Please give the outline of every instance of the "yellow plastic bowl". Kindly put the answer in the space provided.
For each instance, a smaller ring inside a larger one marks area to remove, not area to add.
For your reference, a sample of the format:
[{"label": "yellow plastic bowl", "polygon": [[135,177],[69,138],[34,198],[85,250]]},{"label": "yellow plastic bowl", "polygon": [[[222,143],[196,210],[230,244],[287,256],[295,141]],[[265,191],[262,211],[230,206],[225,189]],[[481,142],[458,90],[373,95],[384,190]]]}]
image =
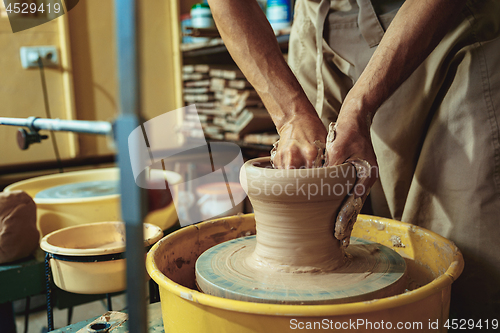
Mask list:
[{"label": "yellow plastic bowl", "polygon": [[[126,259],[112,259],[113,255],[125,253],[125,224],[121,222],[101,222],[68,227],[55,231],[43,237],[40,246],[45,251],[55,256],[50,259],[50,264],[54,283],[61,289],[71,292],[83,294],[97,294],[117,292],[126,289],[126,280],[125,276],[126,264]],[[144,247],[150,246],[155,243],[164,235],[160,227],[144,223]]]},{"label": "yellow plastic bowl", "polygon": [[[119,180],[119,168],[107,168],[92,170],[80,171],[37,177],[12,184],[5,188],[5,192],[19,190],[24,191],[32,197],[37,205],[37,227],[42,237],[54,231],[65,227],[95,222],[112,221],[121,220],[120,205],[120,194],[89,198],[69,199],[47,199],[35,198],[36,194],[41,191],[53,187],[73,183],[106,180]],[[174,225],[178,219],[173,202],[165,208],[149,213],[144,222],[156,225],[165,230]],[[168,182],[173,185],[182,181],[182,177],[174,172],[157,170],[162,173]],[[175,201],[175,193],[171,194]]]},{"label": "yellow plastic bowl", "polygon": [[462,273],[464,262],[460,252],[454,243],[430,231],[401,222],[370,216],[360,215],[353,231],[354,236],[378,242],[393,249],[406,259],[409,278],[409,286],[412,290],[396,296],[363,302],[329,305],[283,305],[246,302],[226,299],[197,292],[195,284],[195,262],[199,255],[212,246],[231,239],[255,233],[255,222],[252,214],[214,220],[187,227],[170,234],[154,245],[147,255],[146,266],[151,278],[159,284],[163,321],[166,332],[198,333],[203,332],[294,332],[298,330],[319,331],[339,329],[356,332],[369,332],[394,331],[399,325],[407,331],[429,331],[429,325],[439,319],[440,332],[446,331],[442,326],[444,320],[448,317],[451,288],[451,283]]}]

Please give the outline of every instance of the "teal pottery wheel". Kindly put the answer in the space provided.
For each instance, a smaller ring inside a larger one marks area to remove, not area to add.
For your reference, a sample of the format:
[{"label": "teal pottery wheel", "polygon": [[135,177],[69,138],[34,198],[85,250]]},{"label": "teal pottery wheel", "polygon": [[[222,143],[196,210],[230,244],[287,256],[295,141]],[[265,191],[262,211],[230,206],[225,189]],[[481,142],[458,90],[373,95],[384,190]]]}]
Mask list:
[{"label": "teal pottery wheel", "polygon": [[351,245],[347,248],[346,263],[339,268],[332,271],[293,272],[282,270],[278,267],[258,267],[252,265],[251,258],[256,242],[256,236],[249,236],[231,240],[212,247],[203,253],[196,262],[196,282],[200,290],[207,294],[231,299],[263,303],[288,304],[328,304],[354,302],[391,296],[404,292],[406,283],[405,275],[406,265],[404,259],[394,251],[383,245],[355,237],[351,237]]}]

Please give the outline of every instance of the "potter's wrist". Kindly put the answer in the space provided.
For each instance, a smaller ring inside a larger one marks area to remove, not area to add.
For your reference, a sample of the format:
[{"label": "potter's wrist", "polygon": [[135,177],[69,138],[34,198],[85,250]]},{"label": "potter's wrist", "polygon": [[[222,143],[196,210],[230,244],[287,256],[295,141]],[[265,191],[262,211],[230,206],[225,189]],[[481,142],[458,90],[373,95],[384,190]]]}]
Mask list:
[{"label": "potter's wrist", "polygon": [[276,126],[278,133],[280,133],[289,126],[293,123],[297,121],[299,122],[304,121],[307,119],[316,120],[320,123],[322,122],[317,115],[317,113],[309,102],[309,105],[292,105],[286,112],[282,112],[282,116],[276,119],[273,116],[273,120]]},{"label": "potter's wrist", "polygon": [[357,99],[347,99],[343,104],[337,120],[337,126],[343,126],[347,127],[356,128],[361,131],[365,132],[369,132],[376,109],[369,106],[361,100]]},{"label": "potter's wrist", "polygon": [[350,132],[363,133],[367,135],[369,134],[371,125],[371,119],[372,119],[371,115],[364,112],[360,112],[346,111],[342,110],[339,115],[337,121],[337,128],[340,130],[346,130]]},{"label": "potter's wrist", "polygon": [[370,128],[372,120],[382,101],[379,100],[377,91],[365,89],[356,84],[347,95],[342,105],[339,117],[341,116],[345,116],[360,123],[363,122]]}]

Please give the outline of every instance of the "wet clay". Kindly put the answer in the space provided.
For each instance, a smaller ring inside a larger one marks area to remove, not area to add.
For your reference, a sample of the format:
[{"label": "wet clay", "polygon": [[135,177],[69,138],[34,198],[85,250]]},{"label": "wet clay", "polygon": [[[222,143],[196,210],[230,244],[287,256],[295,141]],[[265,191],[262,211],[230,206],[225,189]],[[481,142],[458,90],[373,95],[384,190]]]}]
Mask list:
[{"label": "wet clay", "polygon": [[379,244],[361,240],[345,249],[334,235],[335,220],[346,195],[350,192],[356,181],[356,170],[351,164],[311,169],[273,169],[269,163],[269,158],[261,158],[246,162],[240,173],[240,181],[254,208],[256,225],[256,236],[237,239],[220,244],[201,255],[196,264],[197,284],[203,292],[219,296],[248,301],[296,304],[340,303],[384,297],[402,292],[404,288],[403,276],[405,269],[404,260],[393,251]]},{"label": "wet clay", "polygon": [[266,267],[288,272],[331,271],[343,265],[346,259],[344,251],[339,240],[334,237],[334,223],[343,200],[354,184],[356,175],[354,167],[349,164],[332,167],[309,169],[272,169],[265,159],[257,159],[245,164],[240,174],[241,183],[251,202],[255,213],[257,236],[255,250],[247,260],[248,265],[258,267]]}]

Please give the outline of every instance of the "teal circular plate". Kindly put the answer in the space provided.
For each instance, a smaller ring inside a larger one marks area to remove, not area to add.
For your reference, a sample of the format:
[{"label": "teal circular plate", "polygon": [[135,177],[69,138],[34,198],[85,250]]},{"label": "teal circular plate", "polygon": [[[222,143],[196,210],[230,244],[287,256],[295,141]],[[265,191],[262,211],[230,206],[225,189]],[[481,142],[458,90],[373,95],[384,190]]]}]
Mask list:
[{"label": "teal circular plate", "polygon": [[35,196],[36,199],[74,199],[89,198],[120,194],[119,189],[119,182],[116,180],[99,180],[101,181],[96,181],[73,183],[61,185],[45,189],[39,192]]},{"label": "teal circular plate", "polygon": [[405,273],[406,267],[405,260],[397,253],[391,249],[378,243],[355,237],[351,237],[351,242],[346,251],[348,260],[343,266],[333,271],[325,272],[288,272],[275,269],[259,268],[247,263],[254,250],[256,242],[256,236],[249,236],[231,240],[217,245],[204,252],[197,260],[195,268],[196,272],[196,282],[200,291],[215,296],[238,300],[263,303],[284,304],[332,304],[371,300],[395,295],[404,292],[406,285]]}]

